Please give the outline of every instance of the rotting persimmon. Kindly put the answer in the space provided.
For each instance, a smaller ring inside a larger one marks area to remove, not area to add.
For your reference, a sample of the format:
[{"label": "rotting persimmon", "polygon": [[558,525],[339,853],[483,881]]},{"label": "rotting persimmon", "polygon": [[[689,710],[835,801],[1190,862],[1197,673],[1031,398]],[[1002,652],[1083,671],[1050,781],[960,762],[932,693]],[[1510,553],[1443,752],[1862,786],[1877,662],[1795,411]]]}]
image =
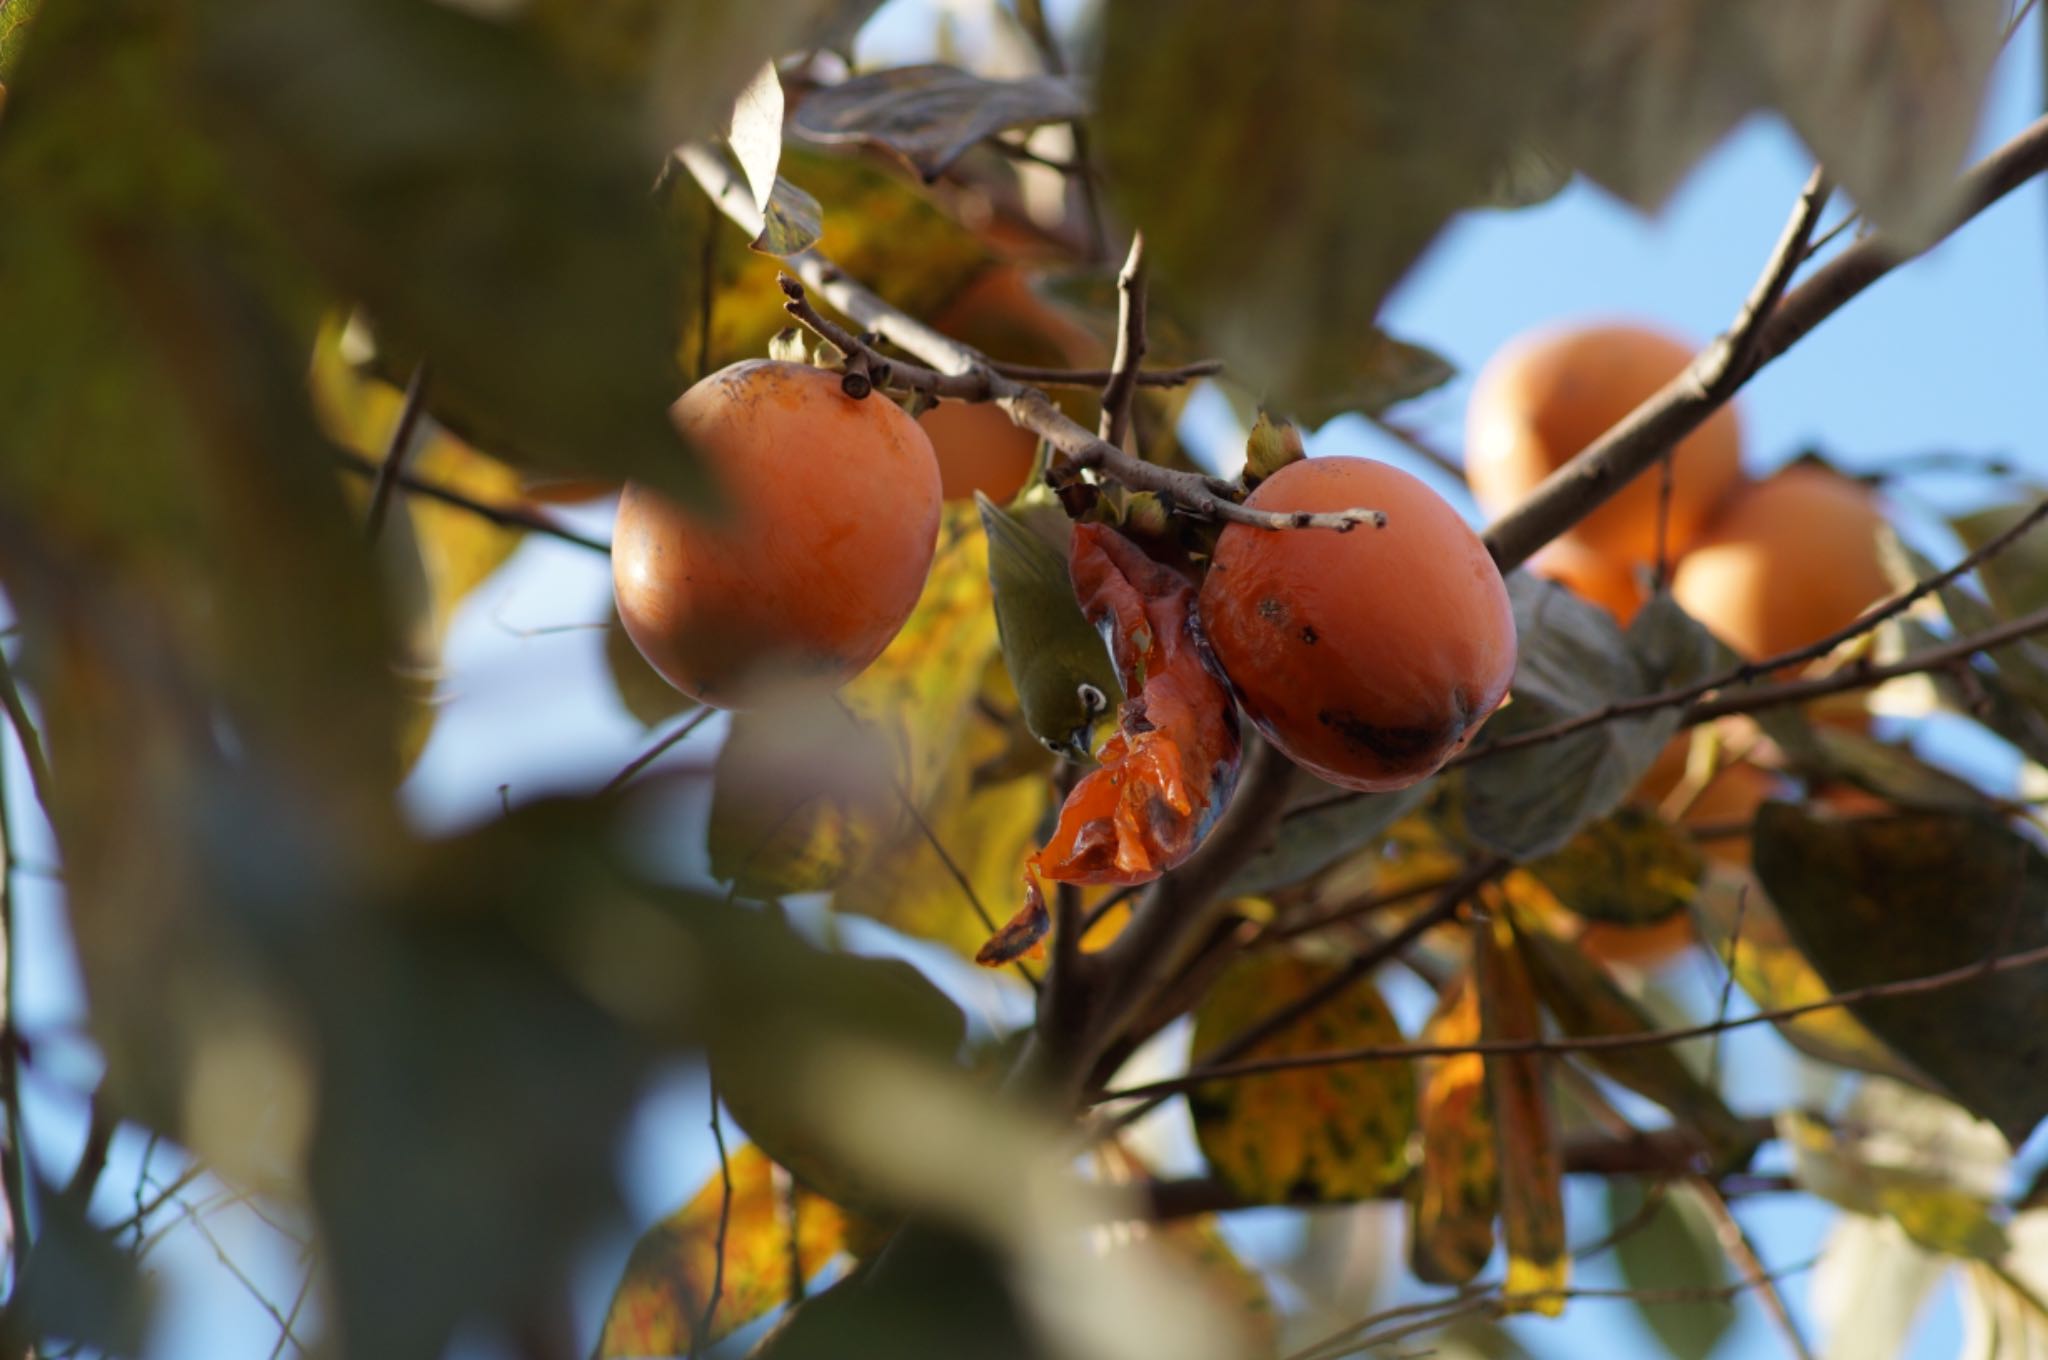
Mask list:
[{"label": "rotting persimmon", "polygon": [[1288,464],[1260,485],[1246,503],[1257,509],[1287,512],[1372,508],[1388,516],[1384,528],[1274,530],[1232,523],[1220,535],[1200,597],[1202,630],[1250,718],[1292,760],[1333,783],[1370,792],[1402,788],[1430,774],[1464,746],[1506,695],[1516,662],[1515,628],[1505,584],[1481,540],[1450,505],[1423,482],[1388,465],[1353,457],[1322,457]]},{"label": "rotting persimmon", "polygon": [[1235,702],[1204,656],[1195,627],[1196,591],[1180,573],[1148,557],[1136,544],[1108,526],[1086,521],[1075,526],[1070,544],[1070,572],[1083,616],[1106,637],[1126,697],[1118,712],[1118,732],[1099,751],[1100,766],[1083,776],[1066,798],[1051,838],[1026,861],[1024,905],[977,953],[977,962],[989,967],[1010,963],[1035,948],[1051,926],[1040,879],[1088,885],[1147,883],[1185,860],[1211,828],[1234,786],[1241,751]]},{"label": "rotting persimmon", "polygon": [[[1688,346],[1661,332],[1628,323],[1550,327],[1525,334],[1498,352],[1480,371],[1467,410],[1466,476],[1477,501],[1489,515],[1501,515],[1682,371],[1694,357]],[[1666,558],[1676,559],[1699,535],[1717,505],[1740,481],[1741,431],[1733,404],[1723,406],[1677,444],[1671,460],[1671,490],[1665,536]],[[1653,566],[1656,560],[1662,476],[1654,464],[1571,529],[1566,537],[1620,566]]]},{"label": "rotting persimmon", "polygon": [[1885,522],[1869,489],[1854,480],[1817,465],[1796,464],[1734,494],[1709,525],[1706,536],[1679,562],[1672,581],[1673,596],[1688,613],[1750,660],[1762,659],[1806,646],[1841,628],[1892,590],[1880,556],[1879,532]]},{"label": "rotting persimmon", "polygon": [[714,473],[728,503],[720,520],[692,514],[641,485],[628,484],[619,504],[612,556],[616,600],[625,630],[652,666],[684,693],[715,707],[742,707],[775,684],[791,681],[841,683],[862,671],[893,639],[918,599],[934,557],[940,516],[939,475],[928,439],[900,407],[880,395],[850,398],[836,373],[786,361],[750,360],[719,370],[694,386],[671,408],[674,422]]}]

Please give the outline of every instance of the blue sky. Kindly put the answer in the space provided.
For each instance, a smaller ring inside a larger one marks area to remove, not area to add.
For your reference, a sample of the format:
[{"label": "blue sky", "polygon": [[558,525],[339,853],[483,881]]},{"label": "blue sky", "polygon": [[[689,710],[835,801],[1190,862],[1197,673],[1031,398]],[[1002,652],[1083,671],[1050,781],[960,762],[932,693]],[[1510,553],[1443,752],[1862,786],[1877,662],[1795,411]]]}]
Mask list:
[{"label": "blue sky", "polygon": [[[1883,281],[1758,377],[1742,395],[1750,468],[1764,470],[1812,445],[1856,468],[1896,455],[1946,451],[2002,455],[2048,476],[2048,190],[2035,183],[1976,220],[1942,248]],[[1457,382],[1399,413],[1443,449],[1457,449],[1470,375],[1503,341],[1532,326],[1573,317],[1618,316],[1652,321],[1701,341],[1727,325],[1769,250],[1811,164],[1776,120],[1755,119],[1719,148],[1657,217],[1647,219],[1583,183],[1536,209],[1470,216],[1453,226],[1391,302],[1389,329],[1440,350],[1462,370]],[[455,623],[447,651],[451,699],[405,796],[422,824],[445,827],[490,814],[504,785],[515,802],[560,787],[595,787],[648,740],[612,697],[595,631],[529,631],[604,619],[610,582],[601,560],[560,544],[536,540],[479,591]],[[196,1231],[171,1233],[160,1256],[176,1301],[150,1354],[162,1358],[268,1356],[278,1327]],[[700,1078],[682,1070],[651,1094],[620,1159],[634,1213],[647,1222],[686,1198],[712,1169]],[[30,872],[18,878],[20,1024],[31,1034],[59,1034],[77,1024],[81,1005],[52,883]],[[54,1175],[69,1167],[84,1127],[70,1090],[90,1088],[97,1062],[85,1044],[57,1039],[40,1051],[29,1107],[39,1154]],[[288,1308],[301,1278],[290,1238],[242,1209],[208,1219],[227,1253],[278,1306]],[[1623,1306],[1590,1305],[1521,1333],[1545,1354],[1654,1353]],[[2038,16],[2021,32],[2000,72],[1979,142],[2000,142],[2043,108]],[[1799,1075],[1774,1037],[1752,1030],[1729,1046],[1728,1067],[1745,1102],[1759,1109],[1799,1092]],[[1777,1263],[1810,1254],[1829,1222],[1826,1212],[1787,1200],[1744,1212]],[[1316,434],[1314,452],[1361,452],[1403,463],[1461,499],[1463,492],[1356,419],[1341,419]],[[868,59],[910,57],[929,19],[918,4],[897,0],[863,49]],[[1016,1019],[1019,1006],[1000,981],[959,969],[964,1000],[982,1017]],[[1951,1300],[1931,1309],[1914,1354],[1953,1355],[1958,1318]],[[600,1307],[629,1239],[624,1233],[589,1256],[589,1308]],[[46,830],[17,797],[13,802],[19,853],[32,865],[53,860]],[[1777,1343],[1748,1305],[1721,1355],[1768,1354]],[[128,1196],[142,1144],[123,1138],[105,1182],[103,1208]],[[1287,1242],[1272,1220],[1249,1215],[1240,1239],[1257,1253]],[[1190,433],[1227,438],[1221,401],[1195,404]],[[1703,967],[1666,980],[1696,1002],[1715,983]],[[702,760],[718,739],[715,723],[671,759]],[[1942,504],[1967,499],[1976,487],[1953,481],[1929,489]],[[25,772],[10,740],[5,755],[10,790],[25,788]],[[676,806],[677,838],[687,839],[695,810]]]}]

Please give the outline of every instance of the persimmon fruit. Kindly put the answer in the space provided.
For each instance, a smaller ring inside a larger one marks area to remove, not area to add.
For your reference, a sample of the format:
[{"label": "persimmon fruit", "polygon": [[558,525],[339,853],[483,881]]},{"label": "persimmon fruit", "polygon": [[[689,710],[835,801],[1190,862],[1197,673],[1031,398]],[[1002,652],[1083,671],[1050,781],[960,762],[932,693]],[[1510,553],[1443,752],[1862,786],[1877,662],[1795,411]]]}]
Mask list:
[{"label": "persimmon fruit", "polygon": [[[933,327],[1001,360],[1055,367],[1085,367],[1101,358],[1101,344],[1094,335],[1034,292],[1029,275],[1014,264],[1000,264],[982,271],[931,317]],[[999,504],[1010,502],[1028,479],[1037,454],[1037,437],[1018,426],[994,404],[942,401],[918,417],[938,457],[945,499],[969,499],[977,490]]]},{"label": "persimmon fruit", "polygon": [[1647,592],[1634,566],[1613,560],[1566,537],[1546,545],[1528,564],[1534,574],[1558,583],[1583,600],[1606,610],[1623,626],[1628,626],[1647,599]]},{"label": "persimmon fruit", "polygon": [[1793,465],[1733,495],[1708,527],[1705,537],[1678,563],[1672,581],[1673,596],[1686,611],[1747,658],[1761,659],[1808,645],[1849,624],[1870,605],[1890,594],[1891,584],[1880,559],[1878,533],[1884,522],[1872,493],[1863,485],[1820,466]]},{"label": "persimmon fruit", "polygon": [[1246,502],[1254,508],[1283,512],[1376,508],[1388,516],[1384,528],[1361,526],[1345,532],[1316,528],[1268,529],[1232,523],[1220,535],[1200,597],[1200,621],[1210,646],[1253,723],[1290,759],[1335,784],[1371,792],[1405,787],[1432,773],[1464,746],[1506,694],[1517,660],[1514,622],[1505,585],[1484,544],[1453,508],[1423,482],[1388,465],[1360,458],[1323,456],[1289,464],[1261,484]]},{"label": "persimmon fruit", "polygon": [[676,425],[708,464],[727,500],[722,518],[694,515],[640,484],[629,483],[620,498],[612,555],[616,602],[624,628],[647,661],[681,691],[706,704],[744,707],[775,684],[793,681],[840,684],[866,668],[898,632],[917,601],[933,560],[940,518],[940,481],[930,441],[904,410],[882,396],[849,397],[835,373],[795,363],[753,359],[721,369],[692,387],[671,409]]},{"label": "persimmon fruit", "polygon": [[[1490,516],[1503,514],[1690,364],[1693,350],[1662,332],[1631,324],[1592,324],[1534,330],[1503,348],[1481,370],[1468,405],[1466,475],[1476,500]],[[1672,487],[1666,530],[1666,556],[1676,559],[1698,536],[1717,505],[1740,482],[1741,428],[1733,405],[1724,405],[1677,445],[1672,456]],[[1654,463],[1569,531],[1567,539],[1621,566],[1653,566],[1656,560],[1661,474]]]}]

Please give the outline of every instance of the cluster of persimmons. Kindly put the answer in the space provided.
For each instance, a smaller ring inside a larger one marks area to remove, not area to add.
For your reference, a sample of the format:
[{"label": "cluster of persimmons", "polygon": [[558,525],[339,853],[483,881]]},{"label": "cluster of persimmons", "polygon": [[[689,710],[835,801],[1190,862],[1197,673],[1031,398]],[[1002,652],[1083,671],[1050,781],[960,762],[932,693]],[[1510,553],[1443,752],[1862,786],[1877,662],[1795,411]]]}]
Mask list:
[{"label": "cluster of persimmons", "polygon": [[[1443,767],[1505,698],[1516,664],[1515,626],[1503,580],[1479,537],[1451,505],[1416,477],[1366,458],[1326,457],[1286,462],[1256,483],[1245,504],[1281,515],[1372,508],[1385,523],[1344,530],[1226,524],[1195,552],[1148,556],[1144,533],[1124,534],[1106,500],[1068,531],[1067,563],[1082,615],[1103,636],[1126,697],[1092,770],[1074,785],[1047,845],[1023,865],[1026,907],[982,956],[1000,963],[1033,947],[1047,927],[1040,882],[1144,883],[1190,855],[1229,796],[1239,760],[1239,712],[1293,762],[1339,786],[1374,792],[1406,787]],[[624,490],[612,549],[617,602],[627,632],[655,669],[692,698],[724,708],[749,707],[771,682],[843,683],[880,655],[913,610],[932,562],[943,502],[979,493],[1001,503],[1020,492],[1037,464],[1038,440],[994,405],[941,401],[918,416],[828,369],[784,360],[747,360],[709,375],[676,402],[673,418],[724,490],[724,514],[698,518],[637,485]],[[1535,567],[1627,622],[1670,561],[1669,588],[1694,615],[1749,657],[1770,656],[1828,633],[1884,592],[1867,493],[1836,474],[1802,466],[1745,484],[1736,412],[1725,408],[1676,448],[1667,478],[1641,477],[1544,552]],[[1504,510],[1679,371],[1691,356],[1680,344],[1637,328],[1606,326],[1536,334],[1508,348],[1483,373],[1473,397],[1468,469],[1473,492],[1488,511]],[[1068,366],[1101,358],[1093,337],[1037,300],[1016,270],[1000,269],[970,288],[935,324],[993,353],[1016,331]],[[1691,793],[1688,818],[1745,818],[1778,784],[1758,765],[1732,764]],[[1665,798],[1686,773],[1682,745],[1646,782],[1642,798]],[[1637,957],[1672,941],[1623,938],[1613,952]]]}]

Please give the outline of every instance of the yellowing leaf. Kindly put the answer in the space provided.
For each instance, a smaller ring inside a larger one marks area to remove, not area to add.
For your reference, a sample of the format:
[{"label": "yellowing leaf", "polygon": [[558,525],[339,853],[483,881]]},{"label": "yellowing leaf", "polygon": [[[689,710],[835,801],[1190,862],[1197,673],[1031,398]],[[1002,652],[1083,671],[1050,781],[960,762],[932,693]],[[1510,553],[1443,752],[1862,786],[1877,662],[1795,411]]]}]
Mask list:
[{"label": "yellowing leaf", "polygon": [[[1272,1203],[1361,1200],[1399,1182],[1405,1171],[1405,1147],[1415,1119],[1414,1073],[1406,1062],[1392,1061],[1343,1065],[1211,1082],[1191,1093],[1189,1103],[1201,1148],[1213,1167],[1250,1203]],[[1277,950],[1247,957],[1227,971],[1196,1012],[1192,1061],[1329,979],[1337,968]],[[1250,1050],[1247,1057],[1264,1057],[1401,1041],[1400,1032],[1382,997],[1363,981]]]},{"label": "yellowing leaf", "polygon": [[[1421,1060],[1419,1110],[1421,1163],[1408,1183],[1411,1267],[1420,1280],[1437,1284],[1464,1284],[1475,1278],[1491,1256],[1495,1245],[1494,1224],[1500,1197],[1496,1133],[1486,1087],[1484,1058],[1476,1054]],[[1481,1026],[1477,991],[1468,975],[1462,975],[1447,988],[1419,1041],[1426,1044],[1461,1045],[1478,1041]]]},{"label": "yellowing leaf", "polygon": [[1684,910],[1697,894],[1703,861],[1691,838],[1647,808],[1627,804],[1608,817],[1589,826],[1559,850],[1527,866],[1567,909],[1586,919],[1628,926],[1646,925],[1662,921]]},{"label": "yellowing leaf", "polygon": [[[793,1277],[808,1281],[845,1247],[845,1221],[835,1205],[809,1192],[791,1188],[786,1174],[750,1143],[730,1152],[731,1197],[728,1209],[723,1174],[716,1171],[690,1202],[655,1225],[636,1243],[610,1305],[597,1353],[599,1360],[688,1355],[694,1345],[707,1345],[788,1302]],[[718,1279],[717,1306],[699,1338],[711,1300],[714,1276]],[[722,1216],[724,1245],[722,1269],[717,1255]]]},{"label": "yellowing leaf", "polygon": [[[1543,1056],[1489,1056],[1485,1061],[1488,1092],[1495,1117],[1496,1142],[1502,1174],[1502,1221],[1508,1252],[1507,1292],[1516,1307],[1555,1316],[1562,1311],[1570,1264],[1565,1241],[1562,1196],[1562,1161],[1548,1094]],[[1483,1038],[1490,1040],[1528,1040],[1540,1037],[1539,1016],[1530,980],[1505,915],[1498,914],[1474,927],[1474,960]]]}]

